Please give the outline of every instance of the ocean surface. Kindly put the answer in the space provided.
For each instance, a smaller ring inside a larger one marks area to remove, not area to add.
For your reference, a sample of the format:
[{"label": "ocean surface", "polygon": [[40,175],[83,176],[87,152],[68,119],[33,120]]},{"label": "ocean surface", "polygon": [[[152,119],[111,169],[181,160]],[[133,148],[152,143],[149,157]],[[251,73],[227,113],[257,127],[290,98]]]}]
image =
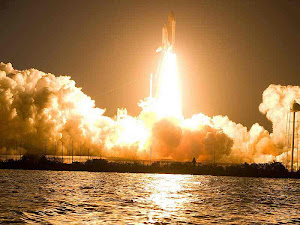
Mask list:
[{"label": "ocean surface", "polygon": [[292,179],[275,179],[203,176],[197,175],[177,175],[113,173],[52,171],[5,170],[0,170],[0,223],[28,223],[61,224],[71,223],[76,224],[208,224],[212,223],[219,224],[300,224],[300,180]]}]

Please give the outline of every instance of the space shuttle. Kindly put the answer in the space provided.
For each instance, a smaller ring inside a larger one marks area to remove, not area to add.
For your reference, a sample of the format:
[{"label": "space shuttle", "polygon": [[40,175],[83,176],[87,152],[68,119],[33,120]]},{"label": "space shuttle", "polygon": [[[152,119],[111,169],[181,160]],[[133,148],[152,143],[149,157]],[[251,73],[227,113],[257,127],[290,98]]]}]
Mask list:
[{"label": "space shuttle", "polygon": [[168,16],[168,20],[167,24],[164,25],[162,29],[162,46],[161,46],[155,51],[157,52],[161,52],[161,51],[165,52],[168,50],[174,51],[175,39],[175,31],[176,21],[173,10],[171,11]]},{"label": "space shuttle", "polygon": [[[162,45],[155,51],[164,53],[169,52],[174,53],[175,37],[175,31],[176,21],[173,10],[168,14],[168,19],[167,24],[164,25],[162,29]],[[145,98],[145,100],[140,102],[138,105],[143,108],[151,106],[153,104],[153,100],[156,98],[158,89],[159,77],[160,71],[160,67],[162,59],[161,60],[156,71],[155,75],[151,74],[150,76],[150,80],[149,97]]]}]

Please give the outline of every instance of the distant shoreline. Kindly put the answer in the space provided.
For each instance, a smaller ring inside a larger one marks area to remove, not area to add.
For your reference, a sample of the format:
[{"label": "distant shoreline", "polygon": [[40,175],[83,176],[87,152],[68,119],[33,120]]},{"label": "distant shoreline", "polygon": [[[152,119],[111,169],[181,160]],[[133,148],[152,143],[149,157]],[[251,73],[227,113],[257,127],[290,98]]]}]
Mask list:
[{"label": "distant shoreline", "polygon": [[138,173],[148,173],[171,174],[207,175],[220,176],[251,177],[278,178],[293,178],[300,179],[300,169],[296,172],[289,172],[282,163],[278,162],[259,164],[247,164],[249,163],[225,166],[221,166],[213,164],[198,164],[191,162],[173,162],[161,165],[160,162],[155,162],[150,165],[146,165],[136,162],[130,163],[110,162],[104,159],[97,159],[89,160],[84,163],[75,162],[71,164],[62,163],[58,161],[50,161],[43,156],[25,155],[19,160],[0,161],[0,169],[13,169],[36,170],[68,171],[77,171],[100,172]]}]

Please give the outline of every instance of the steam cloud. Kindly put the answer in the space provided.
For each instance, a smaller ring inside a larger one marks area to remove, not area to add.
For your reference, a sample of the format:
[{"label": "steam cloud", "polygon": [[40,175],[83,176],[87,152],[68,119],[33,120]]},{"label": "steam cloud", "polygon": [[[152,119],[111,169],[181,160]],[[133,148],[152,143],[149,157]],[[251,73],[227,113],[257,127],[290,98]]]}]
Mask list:
[{"label": "steam cloud", "polygon": [[[271,85],[263,92],[263,101],[258,108],[273,124],[273,133],[270,133],[257,123],[248,130],[243,126],[230,121],[227,116],[215,116],[211,118],[201,113],[186,119],[165,118],[159,119],[154,112],[143,110],[137,118],[128,116],[123,119],[118,120],[110,118],[104,115],[105,109],[96,108],[93,100],[82,92],[81,88],[75,87],[75,82],[68,76],[56,76],[33,69],[21,71],[14,69],[10,63],[0,63],[0,125],[1,145],[0,155],[8,151],[12,154],[18,145],[24,153],[44,154],[45,145],[47,145],[48,154],[60,154],[62,147],[69,150],[73,141],[75,154],[79,154],[79,143],[81,143],[81,154],[86,155],[88,148],[91,154],[109,157],[118,157],[136,159],[149,159],[150,148],[154,158],[167,158],[177,160],[190,160],[195,157],[199,161],[236,162],[266,162],[274,159],[283,160],[286,149],[285,139],[286,127],[286,120],[290,106],[295,99],[299,101],[300,97],[300,86],[289,86]],[[300,130],[299,125],[295,130]]]}]

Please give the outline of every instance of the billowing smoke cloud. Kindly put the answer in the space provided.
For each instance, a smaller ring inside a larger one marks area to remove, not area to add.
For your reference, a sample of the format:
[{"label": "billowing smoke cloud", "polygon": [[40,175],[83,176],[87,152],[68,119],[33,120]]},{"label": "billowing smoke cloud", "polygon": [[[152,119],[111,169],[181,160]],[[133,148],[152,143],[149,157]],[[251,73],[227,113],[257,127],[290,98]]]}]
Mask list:
[{"label": "billowing smoke cloud", "polygon": [[278,156],[278,149],[275,148],[269,132],[257,123],[252,126],[249,131],[245,127],[240,124],[237,124],[229,120],[228,117],[216,116],[212,118],[212,119],[215,126],[223,130],[223,132],[232,138],[233,142],[232,151],[229,161],[236,162],[264,162],[272,160],[276,156]]},{"label": "billowing smoke cloud", "polygon": [[[1,104],[0,117],[0,134],[5,140],[5,146],[15,147],[15,145],[20,146],[30,152],[37,152],[42,150],[46,139],[49,143],[63,142],[66,148],[72,139],[77,143],[81,142],[83,146],[88,145],[92,147],[96,146],[100,147],[99,143],[101,131],[105,132],[105,127],[109,126],[113,123],[112,119],[103,116],[104,110],[94,107],[94,102],[82,92],[68,76],[64,76],[56,77],[52,74],[47,74],[34,69],[26,70],[22,71],[14,70],[11,64],[0,64],[0,100]],[[57,143],[57,150],[62,144]]]},{"label": "billowing smoke cloud", "polygon": [[[287,118],[289,116],[289,112],[291,108],[294,101],[300,103],[300,86],[287,86],[275,85],[271,85],[263,92],[263,102],[260,104],[259,109],[261,113],[266,114],[266,116],[273,124],[273,133],[272,135],[274,142],[278,148],[283,148],[285,144],[286,140]],[[295,131],[299,131],[299,126],[297,126]]]},{"label": "billowing smoke cloud", "polygon": [[191,129],[186,127],[182,127],[174,122],[167,119],[163,119],[154,124],[152,133],[154,138],[153,143],[153,151],[161,157],[170,157],[177,160],[190,160],[195,157],[197,159],[204,161],[221,160],[224,156],[228,156],[230,154],[233,141],[222,130],[216,129],[208,125],[200,126],[195,129]]},{"label": "billowing smoke cloud", "polygon": [[79,148],[81,144],[81,154],[86,155],[88,148],[91,155],[137,159],[149,159],[150,148],[154,159],[167,158],[177,160],[191,160],[195,157],[198,161],[215,162],[263,162],[281,158],[285,150],[285,139],[286,119],[291,103],[300,98],[300,88],[296,86],[289,86],[271,85],[263,92],[263,101],[258,109],[273,123],[273,130],[271,134],[258,124],[254,124],[248,131],[246,127],[231,121],[225,116],[216,116],[211,118],[201,113],[193,116],[189,119],[159,118],[155,111],[143,110],[137,118],[127,116],[122,119],[114,119],[104,116],[105,109],[96,108],[93,100],[82,92],[81,88],[76,87],[75,82],[68,76],[56,76],[33,69],[21,71],[14,69],[10,63],[6,64],[0,63],[0,134],[2,138],[0,145],[2,154],[8,149],[11,154],[16,150],[16,146],[21,146],[23,152],[43,154],[46,144],[48,154],[60,154],[62,146],[68,151],[73,142],[75,154],[79,154]]}]

